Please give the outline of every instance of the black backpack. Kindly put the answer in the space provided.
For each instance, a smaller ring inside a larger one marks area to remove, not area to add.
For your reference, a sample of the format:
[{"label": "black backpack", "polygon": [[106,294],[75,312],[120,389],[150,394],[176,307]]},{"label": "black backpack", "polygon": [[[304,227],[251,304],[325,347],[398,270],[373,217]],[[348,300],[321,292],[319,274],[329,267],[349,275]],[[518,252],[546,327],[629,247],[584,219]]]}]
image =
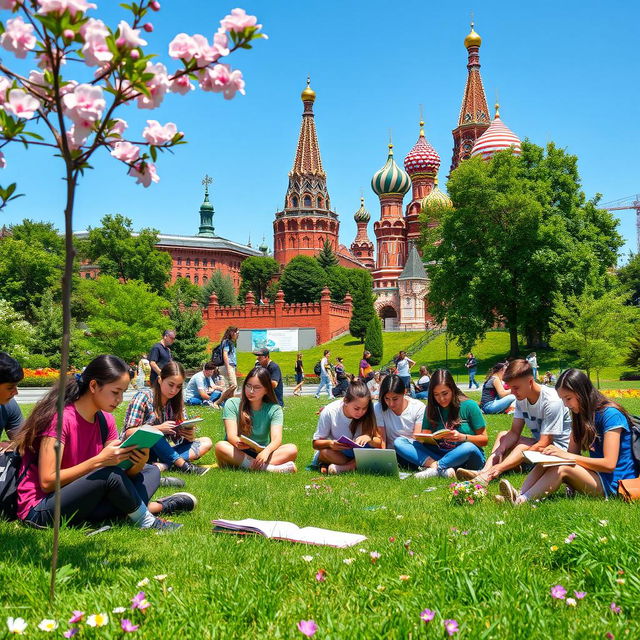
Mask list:
[{"label": "black backpack", "polygon": [[212,351],[211,360],[215,366],[219,367],[220,366],[224,366],[223,349],[222,343],[221,343],[214,347]]},{"label": "black backpack", "polygon": [[635,462],[637,471],[640,472],[640,416],[633,415],[629,415],[629,423],[631,435],[631,444],[632,456]]},{"label": "black backpack", "polygon": [[320,376],[322,372],[321,366],[321,362],[319,361],[315,364],[314,369],[314,373],[316,376]]},{"label": "black backpack", "polygon": [[[0,454],[0,517],[9,520],[15,520],[17,516],[18,485],[26,475],[28,468],[21,474],[19,473],[22,460],[22,456],[16,451],[5,451]],[[106,442],[108,435],[108,429],[104,415],[101,411],[97,411],[97,416],[100,428],[103,447]]]}]

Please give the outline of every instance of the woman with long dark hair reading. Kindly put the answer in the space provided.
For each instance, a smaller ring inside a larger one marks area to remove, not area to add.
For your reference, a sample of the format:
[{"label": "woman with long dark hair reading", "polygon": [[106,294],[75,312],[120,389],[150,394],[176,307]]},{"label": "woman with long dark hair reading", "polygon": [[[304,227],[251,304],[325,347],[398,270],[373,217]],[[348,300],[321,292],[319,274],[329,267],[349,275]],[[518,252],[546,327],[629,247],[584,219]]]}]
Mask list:
[{"label": "woman with long dark hair reading", "polygon": [[485,414],[494,414],[505,413],[511,410],[516,401],[516,397],[509,390],[505,389],[503,382],[503,376],[509,363],[507,362],[498,362],[489,371],[483,384],[481,393],[480,406],[482,410]]},{"label": "woman with long dark hair reading", "polygon": [[[87,366],[78,380],[71,376],[57,384],[66,384],[61,443],[61,516],[73,523],[90,523],[125,516],[136,526],[164,531],[178,528],[183,525],[162,520],[157,514],[194,509],[196,499],[188,493],[176,494],[161,501],[149,502],[159,485],[161,475],[156,467],[146,464],[149,449],[120,448],[115,421],[111,414],[121,402],[130,381],[128,366],[121,359],[111,355],[103,355],[96,358]],[[37,404],[16,438],[17,447],[22,455],[21,478],[18,488],[18,517],[27,523],[39,527],[49,526],[53,521],[56,466],[55,450],[57,417],[57,385]],[[129,459],[133,464],[126,472],[117,464]]]},{"label": "woman with long dark hair reading", "polygon": [[152,388],[139,391],[130,402],[125,416],[124,437],[130,436],[136,428],[146,425],[152,425],[164,433],[165,437],[151,448],[150,461],[173,471],[195,475],[203,475],[209,471],[208,467],[194,465],[191,461],[199,459],[211,449],[213,443],[209,437],[196,438],[194,427],[181,427],[180,423],[187,418],[182,390],[185,378],[185,371],[181,364],[172,360],[162,368],[160,374],[152,384]]},{"label": "woman with long dark hair reading", "polygon": [[353,448],[338,441],[344,436],[362,446],[382,447],[383,437],[377,430],[372,398],[366,383],[360,379],[354,379],[346,388],[345,396],[327,405],[320,414],[316,431],[313,437],[313,448],[318,451],[318,463],[331,474],[336,474],[356,470]]},{"label": "woman with long dark hair reading", "polygon": [[[276,398],[270,375],[267,369],[257,366],[250,371],[244,381],[240,398],[231,398],[224,404],[223,417],[227,440],[216,442],[215,453],[220,467],[234,467],[248,470],[287,473],[297,472],[295,461],[298,451],[294,444],[282,444],[283,418],[283,411]],[[242,441],[241,435],[250,440],[250,445]]]},{"label": "woman with long dark hair reading", "polygon": [[[555,492],[564,483],[576,492],[604,498],[617,495],[618,481],[637,477],[638,472],[631,448],[631,433],[628,414],[624,408],[607,398],[596,389],[587,375],[578,369],[569,369],[561,374],[556,384],[556,389],[564,404],[572,412],[572,429],[569,447],[566,451],[553,445],[546,447],[541,453],[557,456],[575,464],[546,467],[538,464],[527,477],[519,492],[504,478],[500,484],[500,492],[505,499],[519,505]],[[588,456],[581,455],[583,451],[588,451]]]},{"label": "woman with long dark hair reading", "polygon": [[[455,476],[454,470],[460,467],[481,469],[486,459],[481,448],[487,445],[486,423],[476,402],[468,398],[457,386],[450,372],[443,369],[437,369],[431,378],[426,412],[420,429],[415,431],[413,439],[403,437],[396,440],[395,447],[399,456],[416,466],[424,468],[421,472],[415,474],[415,478],[429,478],[437,476],[451,478]],[[419,442],[419,436],[436,432],[444,430],[437,438],[437,445]]]}]

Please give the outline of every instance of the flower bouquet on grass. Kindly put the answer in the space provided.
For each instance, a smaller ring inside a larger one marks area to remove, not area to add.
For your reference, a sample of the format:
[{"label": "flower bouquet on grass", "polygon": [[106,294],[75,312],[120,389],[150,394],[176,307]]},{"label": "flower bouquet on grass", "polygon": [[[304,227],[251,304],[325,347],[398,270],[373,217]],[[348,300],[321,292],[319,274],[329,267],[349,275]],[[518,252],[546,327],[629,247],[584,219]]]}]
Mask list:
[{"label": "flower bouquet on grass", "polygon": [[470,481],[464,481],[462,482],[454,482],[449,486],[452,503],[460,505],[467,504],[475,504],[479,502],[487,496],[487,492],[486,487],[481,484]]}]

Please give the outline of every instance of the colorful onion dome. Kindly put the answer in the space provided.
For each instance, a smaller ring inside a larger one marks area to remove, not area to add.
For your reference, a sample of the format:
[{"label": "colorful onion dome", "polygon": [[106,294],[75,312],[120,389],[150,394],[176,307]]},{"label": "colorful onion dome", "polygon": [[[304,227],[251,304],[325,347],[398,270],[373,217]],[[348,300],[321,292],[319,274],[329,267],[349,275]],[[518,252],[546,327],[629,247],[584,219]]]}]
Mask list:
[{"label": "colorful onion dome", "polygon": [[421,211],[424,212],[433,207],[445,206],[443,207],[453,208],[453,204],[449,196],[438,188],[438,179],[436,178],[434,182],[434,186],[432,190],[421,202]]},{"label": "colorful onion dome", "polygon": [[314,102],[316,97],[316,93],[310,87],[310,76],[307,79],[307,86],[301,93],[301,97],[302,101],[309,101]]},{"label": "colorful onion dome", "polygon": [[513,155],[521,155],[521,141],[502,121],[499,114],[499,104],[495,104],[495,116],[490,126],[476,141],[471,152],[471,157],[481,156],[484,160],[488,160],[498,151],[512,148]]},{"label": "colorful onion dome", "polygon": [[464,45],[467,49],[470,47],[475,46],[480,47],[482,42],[481,38],[478,33],[475,32],[474,28],[474,24],[475,23],[471,22],[471,31],[466,37],[464,41]]},{"label": "colorful onion dome", "polygon": [[393,145],[389,143],[389,154],[386,164],[378,171],[374,175],[371,182],[372,190],[379,196],[386,194],[399,194],[404,196],[409,190],[411,185],[411,181],[409,175],[396,164],[393,158]]},{"label": "colorful onion dome", "polygon": [[420,133],[418,141],[407,155],[404,161],[404,168],[410,176],[421,173],[437,173],[440,166],[440,157],[436,151],[425,138],[423,128],[424,122],[420,121]]},{"label": "colorful onion dome", "polygon": [[361,204],[359,208],[354,215],[354,220],[357,222],[370,222],[370,213],[365,209],[364,204],[364,197],[361,197]]}]

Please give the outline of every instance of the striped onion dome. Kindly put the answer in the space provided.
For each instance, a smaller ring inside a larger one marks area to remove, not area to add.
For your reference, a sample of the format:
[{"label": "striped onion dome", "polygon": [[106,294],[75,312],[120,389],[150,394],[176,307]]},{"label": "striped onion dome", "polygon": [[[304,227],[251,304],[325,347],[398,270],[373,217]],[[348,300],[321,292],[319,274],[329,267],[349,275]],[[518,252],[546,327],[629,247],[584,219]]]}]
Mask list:
[{"label": "striped onion dome", "polygon": [[481,156],[483,160],[488,160],[497,152],[507,149],[511,147],[515,155],[521,155],[521,141],[502,121],[499,114],[499,105],[495,104],[495,116],[489,128],[478,138],[473,147],[471,153],[471,157]]},{"label": "striped onion dome", "polygon": [[404,168],[410,176],[422,173],[437,173],[440,166],[440,157],[436,151],[425,138],[423,127],[425,122],[420,121],[420,132],[419,139],[404,160]]},{"label": "striped onion dome", "polygon": [[364,197],[361,197],[361,204],[359,208],[354,215],[354,220],[357,222],[370,222],[370,213],[365,209],[364,202]]},{"label": "striped onion dome", "polygon": [[371,182],[372,190],[379,196],[386,194],[399,194],[404,196],[409,190],[411,185],[411,181],[409,175],[396,164],[393,158],[393,145],[389,143],[389,154],[386,164],[378,171],[374,175]]},{"label": "striped onion dome", "polygon": [[434,187],[430,193],[421,201],[421,211],[424,212],[433,207],[444,206],[444,207],[453,208],[453,204],[449,196],[438,188],[438,179],[436,177]]}]

